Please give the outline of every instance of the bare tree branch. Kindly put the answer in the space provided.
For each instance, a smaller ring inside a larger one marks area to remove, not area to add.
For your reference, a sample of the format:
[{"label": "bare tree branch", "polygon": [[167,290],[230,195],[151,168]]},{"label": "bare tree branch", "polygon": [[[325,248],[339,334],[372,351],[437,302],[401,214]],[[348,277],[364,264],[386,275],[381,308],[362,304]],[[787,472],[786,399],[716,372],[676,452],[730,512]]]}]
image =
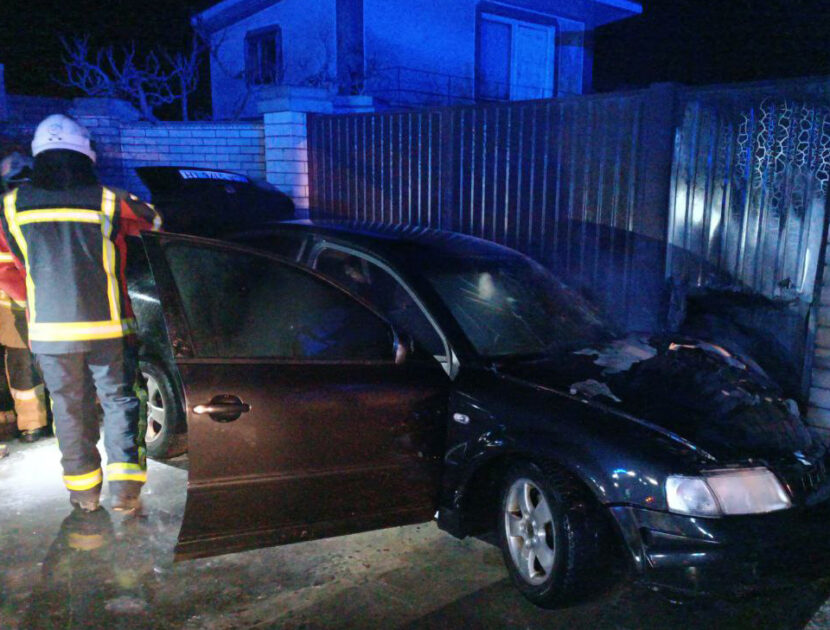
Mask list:
[{"label": "bare tree branch", "polygon": [[189,121],[188,110],[188,96],[197,89],[199,82],[199,70],[202,56],[210,47],[201,36],[197,34],[192,38],[190,49],[186,54],[181,52],[172,55],[164,50],[164,55],[168,64],[172,69],[174,77],[178,85],[178,97],[181,103],[182,120]]},{"label": "bare tree branch", "polygon": [[198,66],[202,52],[195,40],[190,53],[186,55],[180,53],[174,56],[163,50],[154,50],[139,58],[134,43],[119,49],[109,46],[97,49],[93,55],[87,37],[75,38],[71,40],[61,39],[65,52],[63,59],[66,79],[55,79],[63,85],[77,88],[89,96],[121,98],[130,102],[138,108],[144,118],[156,122],[155,108],[183,99],[183,114],[186,121],[187,96],[198,86]]},{"label": "bare tree branch", "polygon": [[65,51],[63,59],[66,80],[56,79],[62,86],[78,88],[89,96],[115,96],[115,88],[112,80],[103,69],[101,63],[101,52],[100,50],[95,61],[89,61],[89,44],[88,37],[76,38],[71,41],[61,38]]}]

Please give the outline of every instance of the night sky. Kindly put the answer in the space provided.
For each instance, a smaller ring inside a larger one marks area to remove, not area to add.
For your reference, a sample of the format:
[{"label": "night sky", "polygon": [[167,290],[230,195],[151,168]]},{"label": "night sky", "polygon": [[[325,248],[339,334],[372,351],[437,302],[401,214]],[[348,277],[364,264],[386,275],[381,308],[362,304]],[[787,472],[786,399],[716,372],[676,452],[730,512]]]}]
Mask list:
[{"label": "night sky", "polygon": [[596,39],[595,88],[600,91],[646,86],[653,82],[672,81],[689,84],[703,84],[830,74],[830,0],[642,0],[643,15],[599,28]]},{"label": "night sky", "polygon": [[[661,80],[697,84],[809,75],[830,74],[830,0],[643,0],[644,15],[604,27],[596,33],[595,88],[600,91],[638,87]],[[61,72],[59,35],[89,34],[94,44],[137,42],[140,48],[160,43],[171,49],[185,47],[189,33],[189,15],[212,4],[214,0],[191,0],[183,2],[168,0],[68,0],[63,4],[38,0],[1,0],[0,5],[0,63],[5,63],[7,89],[13,93],[70,96],[71,92],[51,80]],[[204,85],[202,99],[208,92]]]},{"label": "night sky", "polygon": [[62,69],[60,35],[67,37],[89,35],[91,43],[100,45],[129,43],[133,39],[140,50],[159,43],[172,50],[185,49],[190,34],[189,19],[191,14],[215,3],[215,0],[69,0],[61,2],[38,0],[0,0],[0,63],[4,63],[7,90],[12,93],[43,95],[76,95],[52,81],[52,77],[60,74]]}]

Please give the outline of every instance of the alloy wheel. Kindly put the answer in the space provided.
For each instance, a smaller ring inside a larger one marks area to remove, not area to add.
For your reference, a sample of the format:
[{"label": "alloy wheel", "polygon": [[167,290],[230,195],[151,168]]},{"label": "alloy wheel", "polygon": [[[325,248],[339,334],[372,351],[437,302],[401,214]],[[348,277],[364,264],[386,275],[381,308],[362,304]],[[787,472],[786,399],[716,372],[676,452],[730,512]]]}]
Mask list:
[{"label": "alloy wheel", "polygon": [[147,394],[147,425],[145,439],[146,442],[152,442],[158,438],[165,425],[166,415],[164,407],[164,403],[159,383],[155,377],[143,371],[143,376],[146,380]]},{"label": "alloy wheel", "polygon": [[507,494],[504,506],[504,525],[510,555],[516,569],[524,581],[532,585],[539,585],[545,582],[552,573],[555,559],[555,531],[552,514],[547,498],[537,484],[526,478],[519,478],[513,482]]}]

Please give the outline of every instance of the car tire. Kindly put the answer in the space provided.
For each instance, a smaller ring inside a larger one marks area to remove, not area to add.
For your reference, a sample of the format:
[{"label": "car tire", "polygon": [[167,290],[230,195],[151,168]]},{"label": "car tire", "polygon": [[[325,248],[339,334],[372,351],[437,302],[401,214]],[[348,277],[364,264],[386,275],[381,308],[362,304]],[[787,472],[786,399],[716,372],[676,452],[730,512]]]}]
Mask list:
[{"label": "car tire", "polygon": [[541,466],[528,462],[513,465],[505,476],[500,499],[497,527],[498,537],[504,560],[514,584],[525,597],[538,606],[552,608],[577,602],[592,594],[599,588],[603,551],[606,547],[607,532],[597,504],[584,487],[573,477],[553,466]]},{"label": "car tire", "polygon": [[149,362],[141,361],[140,371],[145,384],[145,392],[146,396],[141,405],[143,415],[142,419],[146,419],[145,441],[148,456],[159,460],[168,459],[185,453],[187,449],[186,425],[183,410],[171,380],[166,371]]}]

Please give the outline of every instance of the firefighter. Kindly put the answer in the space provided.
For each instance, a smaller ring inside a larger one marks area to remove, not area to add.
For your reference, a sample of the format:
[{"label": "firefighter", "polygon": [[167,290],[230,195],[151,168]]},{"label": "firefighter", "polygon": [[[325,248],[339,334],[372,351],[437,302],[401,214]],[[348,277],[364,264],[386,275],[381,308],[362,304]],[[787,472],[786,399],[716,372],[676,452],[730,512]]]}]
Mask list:
[{"label": "firefighter", "polygon": [[0,227],[0,252],[10,252],[13,264],[0,268],[0,286],[16,300],[26,299],[29,343],[51,397],[54,426],[62,456],[63,478],[73,506],[87,512],[98,509],[104,474],[96,445],[100,431],[95,401],[96,395],[103,411],[104,442],[107,458],[106,475],[115,511],[135,510],[140,506],[139,495],[147,474],[143,440],[139,433],[139,403],[133,391],[137,367],[135,323],[125,281],[126,236],[161,227],[161,219],[154,209],[134,196],[101,184],[94,170],[95,156],[87,129],[68,116],[57,114],[45,118],[36,129],[32,143],[34,162],[32,181],[4,195]]},{"label": "firefighter", "polygon": [[[47,417],[44,387],[41,379],[34,367],[31,354],[28,347],[25,314],[25,304],[18,303],[0,289],[0,343],[5,349],[6,376],[14,406],[17,428],[20,433],[20,440],[26,442],[34,442],[47,434]],[[5,191],[11,190],[30,179],[32,167],[31,159],[16,151],[11,153],[0,161],[0,182]],[[12,263],[11,255],[7,253],[0,253],[0,262]]]}]

